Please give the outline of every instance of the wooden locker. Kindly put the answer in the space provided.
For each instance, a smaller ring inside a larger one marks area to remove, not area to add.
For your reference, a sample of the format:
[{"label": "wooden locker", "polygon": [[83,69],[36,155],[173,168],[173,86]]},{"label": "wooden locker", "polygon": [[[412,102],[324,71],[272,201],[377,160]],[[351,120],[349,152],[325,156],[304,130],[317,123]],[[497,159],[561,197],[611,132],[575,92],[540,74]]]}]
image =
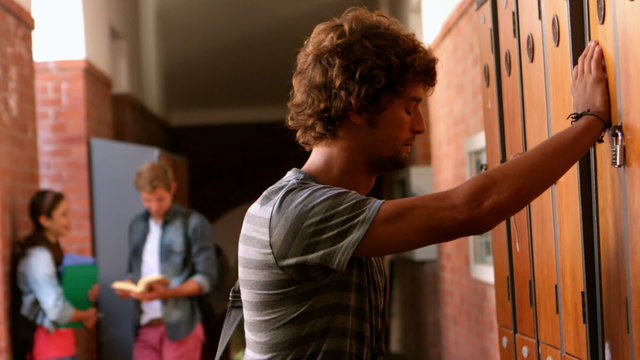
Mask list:
[{"label": "wooden locker", "polygon": [[[479,24],[480,65],[481,64],[480,72],[483,84],[482,93],[483,108],[487,162],[487,167],[491,169],[499,165],[502,158],[500,128],[498,112],[497,82],[495,62],[495,47],[493,41],[493,30],[492,5],[491,1],[486,1],[477,11],[477,17]],[[494,286],[496,298],[497,325],[513,330],[512,317],[512,308],[510,296],[509,281],[510,277],[508,243],[507,242],[506,223],[502,222],[491,231],[494,273]]]},{"label": "wooden locker", "polygon": [[500,327],[498,328],[499,348],[500,360],[512,360],[515,358],[514,335],[512,330],[511,330]]},{"label": "wooden locker", "polygon": [[[536,309],[539,340],[560,348],[559,310],[556,301],[557,274],[556,269],[555,232],[554,230],[552,190],[549,189],[530,203],[531,243],[531,251],[533,255],[533,263],[536,298]],[[541,24],[538,0],[521,0],[517,3],[519,7],[520,47],[522,70],[522,96],[525,124],[527,149],[533,148],[548,138],[549,132],[547,116],[545,81],[545,66]]]},{"label": "wooden locker", "polygon": [[[578,172],[576,164],[555,184],[556,201],[555,199],[559,266],[558,270],[560,279],[558,291],[562,321],[561,329],[564,342],[564,350],[583,359],[587,359],[587,346],[586,327],[583,321],[582,298],[584,291],[584,272],[583,268],[582,227],[581,228]],[[547,61],[548,102],[552,133],[555,134],[570,126],[570,121],[565,118],[573,111],[571,95],[571,85],[572,69],[568,10],[566,2],[554,0],[542,0],[542,19]]]},{"label": "wooden locker", "polygon": [[[605,142],[596,146],[596,165],[600,254],[602,298],[602,310],[605,350],[606,354],[610,354],[612,359],[628,359],[630,355],[630,340],[626,329],[627,317],[626,254],[624,234],[624,224],[625,214],[623,210],[624,200],[621,193],[622,170],[612,167],[611,140],[610,136],[605,136]],[[618,124],[618,108],[616,80],[616,55],[614,33],[615,29],[614,18],[614,2],[610,0],[588,0],[590,39],[598,39],[603,50],[607,69],[611,102],[612,124]]]},{"label": "wooden locker", "polygon": [[[517,21],[515,0],[497,0],[498,27],[499,31],[500,67],[506,155],[507,160],[513,156],[524,151],[522,115],[521,113],[519,55],[517,35]],[[516,308],[516,326],[517,332],[525,334],[531,337],[535,336],[533,293],[530,254],[529,229],[527,209],[525,208],[510,218],[511,247],[512,251],[514,286],[514,292]]]},{"label": "wooden locker", "polygon": [[536,341],[528,337],[524,336],[520,334],[516,334],[516,359],[521,360],[534,360],[538,359],[537,352]]},{"label": "wooden locker", "polygon": [[540,343],[540,360],[562,360],[562,356],[560,350],[557,349],[548,345]]},{"label": "wooden locker", "polygon": [[640,70],[638,62],[640,58],[640,45],[638,41],[640,34],[640,2],[625,0],[616,3],[618,43],[618,59],[620,75],[620,92],[619,97],[621,108],[619,119],[623,126],[626,145],[626,158],[625,173],[627,208],[629,269],[631,288],[631,294],[629,302],[629,307],[631,311],[631,322],[630,330],[633,335],[633,353],[635,359],[640,359],[640,220],[640,163],[640,144],[637,139],[640,134],[640,104],[637,97],[640,93]]}]

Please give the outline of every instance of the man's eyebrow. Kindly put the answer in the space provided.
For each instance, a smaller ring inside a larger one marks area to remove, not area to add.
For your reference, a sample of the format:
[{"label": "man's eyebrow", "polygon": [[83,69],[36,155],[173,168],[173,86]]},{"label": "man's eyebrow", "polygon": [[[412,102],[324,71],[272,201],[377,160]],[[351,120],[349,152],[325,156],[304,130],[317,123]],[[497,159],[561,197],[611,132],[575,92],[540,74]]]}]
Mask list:
[{"label": "man's eyebrow", "polygon": [[406,98],[408,101],[412,101],[418,104],[420,104],[422,102],[423,98],[420,97],[410,96]]}]

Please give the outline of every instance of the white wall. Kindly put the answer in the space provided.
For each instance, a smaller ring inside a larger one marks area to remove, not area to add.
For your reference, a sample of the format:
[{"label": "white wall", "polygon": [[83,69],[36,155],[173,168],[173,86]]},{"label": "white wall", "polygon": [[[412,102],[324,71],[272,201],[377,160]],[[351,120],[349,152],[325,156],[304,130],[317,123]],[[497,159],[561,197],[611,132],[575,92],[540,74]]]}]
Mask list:
[{"label": "white wall", "polygon": [[34,18],[35,26],[32,36],[33,42],[33,57],[35,62],[65,60],[77,60],[86,58],[84,19],[82,0],[33,0],[31,5],[32,17]]},{"label": "white wall", "polygon": [[158,4],[158,0],[139,0],[140,26],[140,41],[141,61],[144,65],[141,72],[142,78],[142,100],[151,111],[163,117],[166,113],[165,95],[164,90],[165,83],[164,72],[164,60],[160,54],[162,54],[162,41],[159,35]]},{"label": "white wall", "polygon": [[84,0],[83,5],[85,21],[84,22],[85,31],[86,59],[111,78],[112,74],[109,46],[110,46],[108,12],[109,0]]},{"label": "white wall", "polygon": [[138,1],[126,0],[109,0],[109,8],[110,42],[111,64],[113,79],[113,93],[126,93],[134,95],[138,99],[142,101],[143,92],[142,87],[140,37],[140,22]]},{"label": "white wall", "polygon": [[422,0],[422,19],[423,41],[430,44],[437,36],[440,32],[443,25],[451,14],[461,1],[462,0]]}]

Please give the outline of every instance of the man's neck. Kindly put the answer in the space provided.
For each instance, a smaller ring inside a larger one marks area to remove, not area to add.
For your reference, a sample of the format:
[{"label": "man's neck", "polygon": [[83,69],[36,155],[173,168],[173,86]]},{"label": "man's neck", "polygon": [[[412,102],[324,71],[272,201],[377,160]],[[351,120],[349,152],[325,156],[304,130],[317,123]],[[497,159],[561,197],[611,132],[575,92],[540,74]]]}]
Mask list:
[{"label": "man's neck", "polygon": [[362,195],[366,195],[373,187],[377,175],[367,170],[366,161],[358,152],[348,146],[350,144],[333,142],[329,145],[316,145],[313,149],[307,161],[301,170],[308,173],[324,184],[343,188],[355,191]]}]

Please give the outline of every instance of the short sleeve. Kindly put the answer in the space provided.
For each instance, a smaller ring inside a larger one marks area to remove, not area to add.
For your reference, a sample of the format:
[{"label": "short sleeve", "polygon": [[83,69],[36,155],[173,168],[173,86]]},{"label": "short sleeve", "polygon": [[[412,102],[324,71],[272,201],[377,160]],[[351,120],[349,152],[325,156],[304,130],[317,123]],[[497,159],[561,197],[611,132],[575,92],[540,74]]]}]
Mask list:
[{"label": "short sleeve", "polygon": [[292,186],[284,191],[274,206],[270,219],[270,243],[276,262],[281,269],[297,279],[320,278],[327,276],[333,271],[344,271],[355,249],[367,231],[383,201],[363,196],[355,192],[330,186],[314,184]]}]

